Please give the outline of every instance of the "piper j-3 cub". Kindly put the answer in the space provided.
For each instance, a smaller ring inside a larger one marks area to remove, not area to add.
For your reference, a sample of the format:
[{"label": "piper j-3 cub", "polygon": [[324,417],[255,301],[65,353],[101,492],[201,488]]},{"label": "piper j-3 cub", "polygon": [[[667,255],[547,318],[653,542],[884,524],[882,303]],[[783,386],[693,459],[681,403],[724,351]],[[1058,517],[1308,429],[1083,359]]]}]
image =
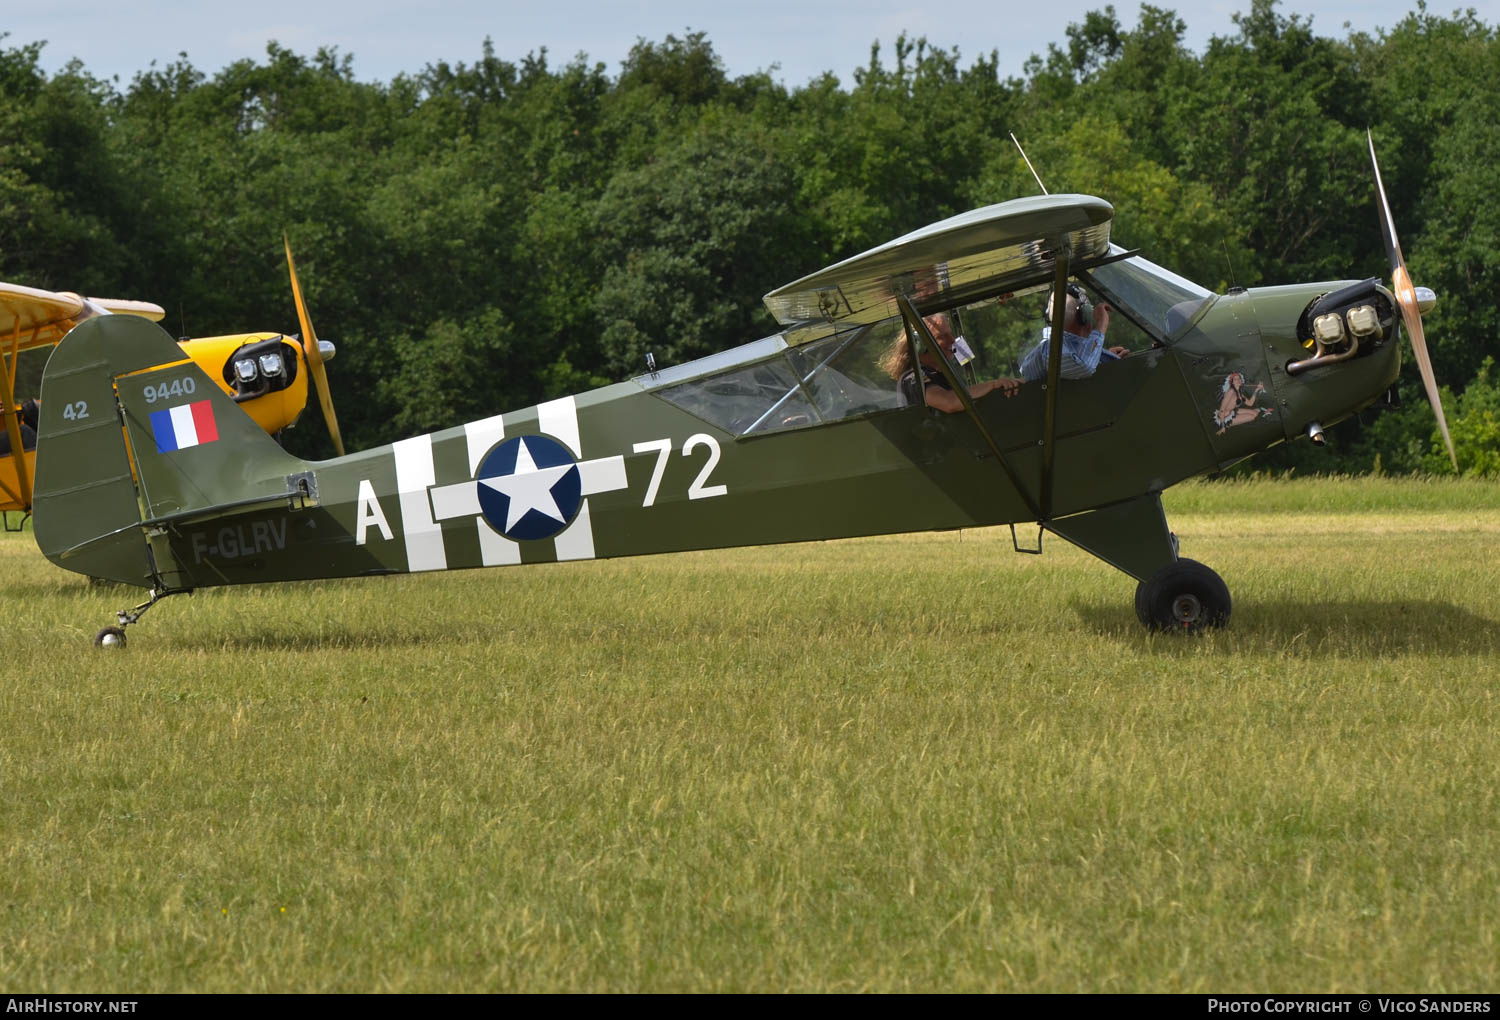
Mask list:
[{"label": "piper j-3 cub", "polygon": [[[0,282],[0,508],[7,531],[18,528],[32,508],[39,406],[36,396],[41,380],[43,359],[51,348],[83,322],[104,315],[130,315],[154,322],[164,318],[164,308],[148,302],[87,297],[71,292],[56,292]],[[225,395],[266,432],[273,435],[296,423],[307,402],[310,378],[314,381],[337,451],[344,453],[323,364],[334,353],[332,345],[313,336],[293,270],[294,297],[304,324],[300,339],[266,331],[183,340],[163,363],[175,363],[190,357]],[[58,412],[69,425],[94,420],[95,411],[75,401],[62,406]],[[168,396],[192,399],[197,393],[198,378],[180,385],[195,387]],[[13,527],[11,513],[22,515]]]},{"label": "piper j-3 cub", "polygon": [[[1316,283],[1214,294],[1110,242],[1111,205],[1088,195],[1038,196],[988,206],[936,223],[771,292],[765,299],[783,332],[691,363],[649,371],[626,382],[331,460],[310,463],[287,454],[150,321],[118,315],[85,321],[58,346],[45,371],[35,503],[35,539],[52,562],[72,570],[150,589],[150,598],[99,633],[96,644],[124,644],[124,629],[161,598],[205,586],[548,562],[867,535],[1037,522],[1137,579],[1136,612],[1147,627],[1189,631],[1225,623],[1231,610],[1228,588],[1214,571],[1180,555],[1159,500],[1163,488],[1344,419],[1388,391],[1399,371],[1398,322],[1404,322],[1441,421],[1418,309],[1432,297],[1411,287],[1375,169],[1380,221],[1394,279]],[[953,312],[965,333],[1039,332],[1034,320],[1051,295],[1051,336],[1063,335],[1071,284],[1085,300],[1112,305],[1135,349],[1083,378],[1063,378],[1063,344],[1049,344],[1041,379],[969,387],[950,357]],[[889,365],[927,365],[901,386]],[[1004,318],[1019,308],[1033,321],[1020,327]],[[957,400],[928,400],[940,388]]]}]

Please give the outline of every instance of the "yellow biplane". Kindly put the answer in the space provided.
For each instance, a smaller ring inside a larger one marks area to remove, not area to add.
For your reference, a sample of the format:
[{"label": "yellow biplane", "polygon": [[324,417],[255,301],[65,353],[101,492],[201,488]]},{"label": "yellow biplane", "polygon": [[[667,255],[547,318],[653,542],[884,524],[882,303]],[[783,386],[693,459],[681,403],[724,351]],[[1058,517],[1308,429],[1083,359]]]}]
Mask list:
[{"label": "yellow biplane", "polygon": [[[56,292],[0,282],[0,507],[7,530],[12,527],[10,513],[30,514],[32,500],[40,379],[50,349],[78,324],[101,314],[128,314],[159,322],[166,315],[162,306],[142,301],[85,297],[73,292]],[[302,329],[301,337],[269,332],[242,333],[178,341],[186,360],[192,361],[265,431],[273,435],[296,423],[307,403],[309,375],[315,383],[336,450],[342,457],[344,449],[330,398],[324,362],[335,354],[333,344],[317,340],[305,307],[288,246],[287,254],[294,299]],[[170,393],[161,396],[192,401],[192,393]]]}]

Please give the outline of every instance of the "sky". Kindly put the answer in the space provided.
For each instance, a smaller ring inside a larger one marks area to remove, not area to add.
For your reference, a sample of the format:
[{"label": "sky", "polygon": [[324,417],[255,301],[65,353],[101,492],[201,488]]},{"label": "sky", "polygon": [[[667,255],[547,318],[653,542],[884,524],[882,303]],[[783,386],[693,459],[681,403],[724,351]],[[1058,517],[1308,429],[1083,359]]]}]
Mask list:
[{"label": "sky", "polygon": [[[553,67],[584,53],[614,74],[638,37],[656,41],[692,30],[705,31],[731,78],[767,69],[791,88],[831,70],[848,86],[855,68],[867,65],[872,42],[880,40],[887,63],[892,62],[892,44],[902,30],[945,50],[957,46],[962,67],[995,49],[1003,75],[1019,75],[1026,57],[1064,39],[1065,26],[1106,5],[1104,0],[1050,0],[1044,3],[999,0],[769,0],[710,3],[703,0],[545,0],[431,0],[424,6],[405,0],[251,0],[246,4],[195,0],[0,0],[0,28],[7,48],[45,39],[41,65],[53,74],[75,56],[93,75],[127,84],[137,71],[166,64],[185,51],[194,66],[210,75],[238,58],[263,59],[268,40],[310,57],[321,45],[352,55],[355,78],[381,82],[439,61],[474,63],[488,35],[499,58],[515,61],[545,47]],[[1371,32],[1394,25],[1416,8],[1416,0],[1282,0],[1280,12],[1311,16],[1317,34],[1342,38],[1349,29]],[[1250,0],[1156,0],[1156,6],[1175,10],[1187,25],[1186,44],[1200,52],[1212,35],[1234,35],[1233,13],[1249,9]],[[1468,2],[1487,23],[1500,21],[1500,0]],[[1114,4],[1125,27],[1135,26],[1140,5],[1132,0]],[[1431,10],[1446,15],[1460,3],[1431,0]]]}]

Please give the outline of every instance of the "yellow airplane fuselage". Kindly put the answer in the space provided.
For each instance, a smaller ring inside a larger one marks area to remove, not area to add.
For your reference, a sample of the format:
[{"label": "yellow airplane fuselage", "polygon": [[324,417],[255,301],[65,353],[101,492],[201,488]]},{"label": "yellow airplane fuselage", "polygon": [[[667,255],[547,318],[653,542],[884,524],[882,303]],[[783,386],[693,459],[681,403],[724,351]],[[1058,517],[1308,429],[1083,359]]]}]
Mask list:
[{"label": "yellow airplane fuselage", "polygon": [[[291,380],[285,387],[235,402],[267,433],[274,434],[295,423],[306,405],[308,393],[308,376],[303,353],[299,345],[284,339],[281,348]],[[260,332],[191,339],[179,342],[183,350],[231,399],[236,397],[236,389],[226,376],[231,356],[247,344],[273,339],[281,335],[273,332]]]}]

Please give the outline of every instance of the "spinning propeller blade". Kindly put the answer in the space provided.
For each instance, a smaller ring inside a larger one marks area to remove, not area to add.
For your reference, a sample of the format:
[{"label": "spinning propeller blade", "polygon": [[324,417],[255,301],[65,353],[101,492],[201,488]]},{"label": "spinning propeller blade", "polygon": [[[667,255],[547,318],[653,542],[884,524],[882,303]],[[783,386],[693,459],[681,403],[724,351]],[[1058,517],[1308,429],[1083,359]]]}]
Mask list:
[{"label": "spinning propeller blade", "polygon": [[323,355],[306,308],[296,272],[288,240],[284,235],[284,241],[292,289],[302,333],[302,345],[306,361],[314,381],[322,410],[337,454],[342,457],[345,452],[332,402]]},{"label": "spinning propeller blade", "polygon": [[1392,286],[1417,363],[1428,399],[1434,412],[1455,470],[1458,469],[1456,455],[1443,410],[1423,331],[1416,293],[1405,264],[1381,178],[1371,135],[1367,129],[1367,135],[1376,187],[1382,236],[1392,276]]}]

